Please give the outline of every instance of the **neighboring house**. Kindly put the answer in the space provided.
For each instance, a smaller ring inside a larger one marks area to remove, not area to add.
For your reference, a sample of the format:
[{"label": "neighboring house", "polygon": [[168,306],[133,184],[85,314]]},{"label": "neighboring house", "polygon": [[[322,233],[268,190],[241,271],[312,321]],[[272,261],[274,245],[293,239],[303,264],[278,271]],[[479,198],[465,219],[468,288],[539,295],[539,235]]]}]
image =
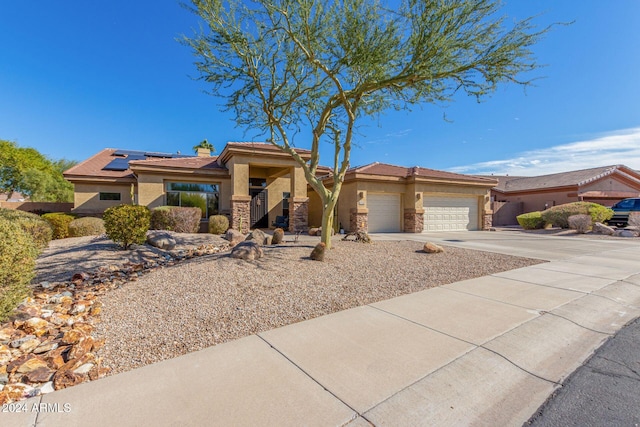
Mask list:
[{"label": "neighboring house", "polygon": [[[271,226],[278,216],[289,216],[289,231],[306,231],[310,225],[321,225],[322,209],[319,196],[307,184],[303,171],[290,156],[271,144],[260,143],[228,142],[218,157],[211,157],[208,150],[200,150],[197,157],[126,150],[106,149],[65,172],[64,177],[74,184],[75,213],[87,215],[100,214],[110,206],[134,202],[151,208],[165,205],[201,207],[204,221],[213,214],[228,215],[232,228],[266,228]],[[408,232],[485,229],[491,227],[490,189],[496,185],[496,180],[415,167],[409,168],[376,163],[350,169],[346,176],[337,210],[338,220],[346,231],[365,230],[372,232]],[[322,166],[317,173],[331,186],[331,169]],[[296,149],[303,159],[308,160],[311,154],[308,150]]]},{"label": "neighboring house", "polygon": [[560,173],[530,177],[504,176],[496,176],[498,184],[491,192],[494,214],[493,225],[510,225],[517,224],[516,216],[523,213],[542,210],[560,204],[579,201],[587,201],[609,206],[623,199],[640,196],[640,173],[624,165],[614,165]]}]

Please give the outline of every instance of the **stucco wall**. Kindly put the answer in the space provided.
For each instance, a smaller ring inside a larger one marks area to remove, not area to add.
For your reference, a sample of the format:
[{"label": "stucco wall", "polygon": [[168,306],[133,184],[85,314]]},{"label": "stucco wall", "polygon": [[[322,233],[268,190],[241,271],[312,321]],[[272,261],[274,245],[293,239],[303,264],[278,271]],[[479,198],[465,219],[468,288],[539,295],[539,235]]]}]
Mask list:
[{"label": "stucco wall", "polygon": [[523,194],[507,195],[497,194],[496,200],[501,201],[522,202],[523,204],[522,208],[525,213],[544,210],[546,205],[548,207],[578,201],[577,191],[556,191],[522,195]]},{"label": "stucco wall", "polygon": [[[309,205],[308,222],[310,227],[320,227],[322,222],[322,202],[320,197],[318,193],[309,187],[308,191]],[[342,192],[339,198],[342,198]]]},{"label": "stucco wall", "polygon": [[[74,184],[74,207],[73,212],[88,214],[97,213],[101,213],[108,208],[122,204],[131,204],[130,190],[131,188],[130,184],[104,184]],[[100,200],[99,195],[100,192],[121,193],[121,201],[109,200]]]},{"label": "stucco wall", "polygon": [[580,187],[580,192],[595,191],[613,191],[634,192],[638,192],[639,188],[620,181],[614,177],[607,177],[599,180]]},{"label": "stucco wall", "polygon": [[291,193],[291,183],[288,175],[283,177],[271,178],[267,178],[267,203],[268,209],[269,227],[276,220],[276,216],[283,214],[283,193]]}]

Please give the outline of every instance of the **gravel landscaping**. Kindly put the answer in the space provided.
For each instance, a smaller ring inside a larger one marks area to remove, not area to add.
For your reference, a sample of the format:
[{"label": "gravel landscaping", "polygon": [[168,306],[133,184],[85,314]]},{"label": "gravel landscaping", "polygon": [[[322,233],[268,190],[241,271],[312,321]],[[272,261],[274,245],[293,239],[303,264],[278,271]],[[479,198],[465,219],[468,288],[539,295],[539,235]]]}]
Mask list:
[{"label": "gravel landscaping", "polygon": [[539,263],[541,261],[484,252],[445,247],[445,254],[424,254],[420,243],[407,241],[366,244],[340,241],[336,238],[323,263],[311,261],[308,257],[314,245],[310,241],[265,247],[265,258],[249,262],[231,258],[227,252],[185,260],[173,266],[156,270],[104,295],[101,322],[96,325],[95,338],[105,340],[105,345],[98,353],[115,374],[252,334],[342,310],[449,283]]}]

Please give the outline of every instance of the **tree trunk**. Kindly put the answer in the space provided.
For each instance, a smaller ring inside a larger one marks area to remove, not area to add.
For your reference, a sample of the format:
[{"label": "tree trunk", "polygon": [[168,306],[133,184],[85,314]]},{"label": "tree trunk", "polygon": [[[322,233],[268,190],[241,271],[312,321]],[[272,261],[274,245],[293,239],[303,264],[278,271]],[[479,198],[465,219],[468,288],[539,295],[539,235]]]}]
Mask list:
[{"label": "tree trunk", "polygon": [[321,242],[325,243],[327,249],[331,249],[331,236],[333,229],[333,222],[335,202],[333,203],[330,202],[325,205],[323,212],[322,225]]}]

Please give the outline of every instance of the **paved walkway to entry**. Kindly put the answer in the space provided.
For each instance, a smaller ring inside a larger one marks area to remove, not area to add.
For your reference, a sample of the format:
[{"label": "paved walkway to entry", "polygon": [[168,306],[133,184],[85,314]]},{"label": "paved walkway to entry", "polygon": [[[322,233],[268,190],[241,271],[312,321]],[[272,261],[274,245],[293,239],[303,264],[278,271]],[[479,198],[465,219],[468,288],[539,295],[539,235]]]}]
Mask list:
[{"label": "paved walkway to entry", "polygon": [[0,413],[0,424],[22,426],[198,426],[207,425],[240,426],[271,425],[348,426],[522,425],[572,371],[609,337],[640,314],[640,240],[592,240],[508,232],[461,232],[457,233],[373,235],[374,239],[401,239],[428,240],[461,247],[544,259],[550,262],[430,289],[272,330],[111,377],[59,391],[27,401],[26,412],[14,414]]}]

